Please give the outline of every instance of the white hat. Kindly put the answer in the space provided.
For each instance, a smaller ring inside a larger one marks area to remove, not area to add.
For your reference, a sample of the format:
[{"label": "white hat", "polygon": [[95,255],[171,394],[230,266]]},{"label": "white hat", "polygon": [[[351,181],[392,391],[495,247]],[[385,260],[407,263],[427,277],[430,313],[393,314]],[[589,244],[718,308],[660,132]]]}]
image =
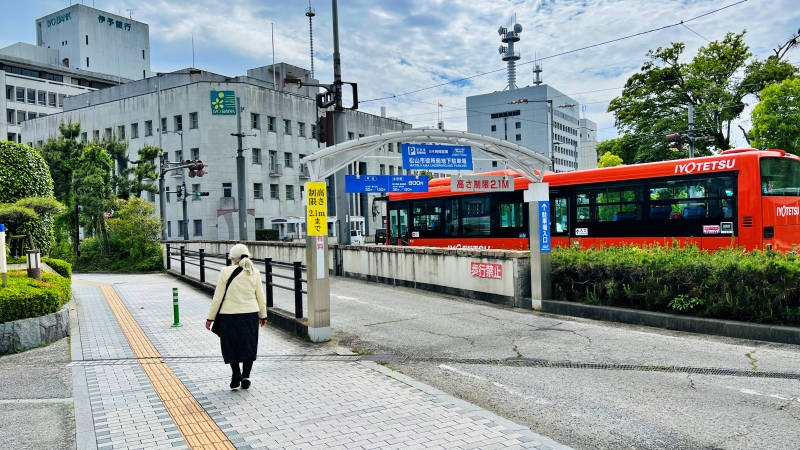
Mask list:
[{"label": "white hat", "polygon": [[234,259],[240,260],[243,255],[249,256],[249,251],[247,247],[243,244],[237,244],[230,249],[229,256]]}]

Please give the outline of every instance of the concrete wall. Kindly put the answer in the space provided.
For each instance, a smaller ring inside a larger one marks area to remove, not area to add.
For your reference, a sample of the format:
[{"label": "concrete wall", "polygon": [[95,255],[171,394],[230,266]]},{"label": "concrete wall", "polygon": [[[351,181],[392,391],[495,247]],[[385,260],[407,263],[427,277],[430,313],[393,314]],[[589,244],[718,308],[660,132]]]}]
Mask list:
[{"label": "concrete wall", "polygon": [[[530,309],[530,277],[529,252],[517,251],[445,249],[433,248],[386,246],[339,246],[329,245],[329,267],[334,268],[337,260],[341,258],[344,276],[359,279],[427,290],[487,301],[494,303]],[[301,243],[245,241],[251,252],[251,257],[257,259],[271,257],[276,262],[290,263],[294,261],[302,261],[305,266],[305,245]],[[239,241],[170,241],[171,250],[183,245],[186,250],[198,251],[202,247],[206,253],[224,254]],[[472,262],[502,265],[502,279],[482,278],[471,274]],[[172,260],[172,269],[179,268],[178,262]]]},{"label": "concrete wall", "polygon": [[69,335],[69,310],[65,308],[59,311],[40,317],[19,320],[0,324],[0,355],[33,349],[45,344],[49,344]]}]

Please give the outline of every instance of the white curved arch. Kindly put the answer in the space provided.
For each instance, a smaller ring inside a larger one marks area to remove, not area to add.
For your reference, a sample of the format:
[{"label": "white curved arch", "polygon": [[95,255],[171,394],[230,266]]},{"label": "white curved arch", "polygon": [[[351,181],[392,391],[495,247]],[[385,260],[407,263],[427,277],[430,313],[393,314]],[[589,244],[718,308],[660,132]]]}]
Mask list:
[{"label": "white curved arch", "polygon": [[318,151],[303,158],[302,162],[308,164],[311,179],[315,181],[324,179],[364,156],[390,143],[438,143],[456,145],[469,145],[499,159],[507,161],[508,166],[532,181],[540,182],[545,169],[551,164],[551,160],[543,154],[518,144],[488,136],[461,131],[440,130],[442,129],[412,129],[364,137],[339,144]]}]

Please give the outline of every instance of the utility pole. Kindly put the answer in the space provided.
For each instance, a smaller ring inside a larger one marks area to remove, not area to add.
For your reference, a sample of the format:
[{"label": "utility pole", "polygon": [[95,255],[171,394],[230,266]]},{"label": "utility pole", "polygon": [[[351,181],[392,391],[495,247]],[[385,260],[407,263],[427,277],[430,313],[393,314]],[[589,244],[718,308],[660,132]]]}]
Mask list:
[{"label": "utility pole", "polygon": [[[334,51],[333,55],[334,69],[334,97],[335,101],[333,115],[333,125],[334,145],[345,142],[347,138],[346,116],[342,102],[342,85],[341,64],[339,48],[338,17],[338,0],[332,0],[333,38]],[[339,243],[345,245],[350,245],[350,232],[348,220],[349,214],[349,199],[345,189],[345,179],[347,172],[347,168],[343,168],[334,175],[335,185],[335,196],[336,214],[338,227]]]},{"label": "utility pole", "polygon": [[688,124],[689,146],[690,146],[689,151],[689,158],[693,158],[694,156],[695,143],[694,142],[694,107],[692,103],[688,103]]},{"label": "utility pole", "polygon": [[243,138],[241,118],[243,109],[240,105],[240,99],[238,96],[236,99],[237,125],[237,134],[231,134],[237,137],[238,144],[236,161],[237,165],[238,203],[239,233],[239,239],[245,242],[248,238],[247,229],[247,216],[245,168],[245,159],[243,155]]},{"label": "utility pole", "polygon": [[[182,183],[182,197],[183,229],[183,236],[184,240],[188,240],[188,224],[187,211],[186,194],[187,192],[185,180],[185,169],[181,167]],[[183,164],[186,160],[184,152],[183,135],[181,130],[178,134],[180,135],[181,145],[181,164]]]},{"label": "utility pole", "polygon": [[[160,165],[161,173],[163,174],[166,167],[165,165],[168,161],[168,155],[163,150],[162,140],[161,119],[160,83],[161,76],[157,74],[157,95],[158,113],[157,128],[159,135],[159,149],[161,152]],[[166,217],[166,198],[164,177],[162,175],[159,180],[159,204],[162,233],[162,240],[167,240]]]}]

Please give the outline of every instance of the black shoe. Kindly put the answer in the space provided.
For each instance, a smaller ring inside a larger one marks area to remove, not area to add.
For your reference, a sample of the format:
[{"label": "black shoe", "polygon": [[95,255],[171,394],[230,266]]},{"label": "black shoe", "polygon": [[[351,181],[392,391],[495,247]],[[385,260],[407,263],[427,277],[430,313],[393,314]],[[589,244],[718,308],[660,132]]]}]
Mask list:
[{"label": "black shoe", "polygon": [[247,389],[251,386],[251,383],[249,379],[247,378],[243,378],[241,381],[241,388],[246,390]]},{"label": "black shoe", "polygon": [[235,389],[239,387],[242,380],[242,375],[240,374],[233,374],[231,380],[230,387],[231,389]]}]

